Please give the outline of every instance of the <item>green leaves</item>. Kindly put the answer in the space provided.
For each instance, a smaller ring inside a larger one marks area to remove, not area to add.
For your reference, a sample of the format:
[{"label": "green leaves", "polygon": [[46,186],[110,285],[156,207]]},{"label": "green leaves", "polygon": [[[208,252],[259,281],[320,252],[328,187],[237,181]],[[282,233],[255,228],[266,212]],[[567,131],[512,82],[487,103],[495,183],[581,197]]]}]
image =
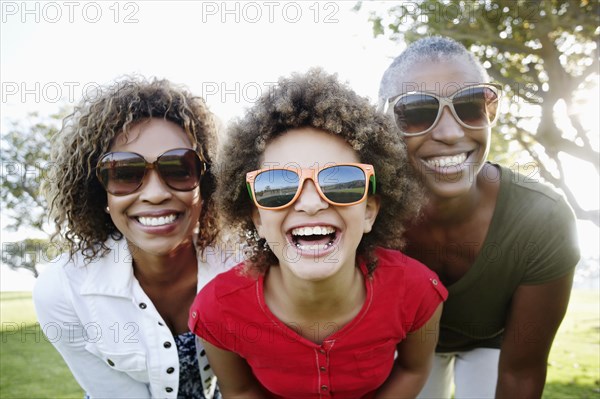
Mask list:
[{"label": "green leaves", "polygon": [[[505,0],[475,2],[458,0],[446,1],[423,0],[412,2],[404,2],[402,6],[393,6],[370,17],[375,35],[383,34],[395,41],[412,42],[426,35],[448,36],[461,42],[479,58],[494,81],[501,83],[504,87],[505,99],[493,142],[489,159],[509,166],[517,162],[524,164],[534,162],[539,168],[541,177],[564,191],[579,219],[588,219],[599,225],[599,209],[587,210],[581,207],[565,180],[563,162],[559,154],[567,154],[580,160],[597,174],[600,169],[600,154],[592,136],[598,134],[585,123],[593,116],[581,111],[582,105],[575,100],[580,90],[590,90],[590,82],[597,81],[599,66],[597,45],[600,34],[598,27],[600,6],[598,2],[586,1],[547,0],[541,2]],[[554,121],[566,121],[561,126],[568,125],[568,132]]]}]

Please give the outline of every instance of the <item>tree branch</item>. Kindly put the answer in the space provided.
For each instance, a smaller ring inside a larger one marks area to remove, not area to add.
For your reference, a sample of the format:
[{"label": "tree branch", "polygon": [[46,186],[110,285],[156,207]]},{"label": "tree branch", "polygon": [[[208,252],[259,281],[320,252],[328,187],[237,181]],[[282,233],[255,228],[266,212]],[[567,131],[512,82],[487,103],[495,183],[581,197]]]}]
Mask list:
[{"label": "tree branch", "polygon": [[592,221],[596,226],[600,226],[600,210],[586,210],[581,207],[572,191],[566,184],[563,177],[563,171],[561,162],[558,159],[558,157],[551,157],[555,161],[560,174],[559,178],[554,177],[547,169],[535,151],[530,146],[527,142],[525,142],[519,134],[515,139],[516,139],[536,162],[539,167],[540,175],[543,179],[561,190],[564,194],[568,202],[571,206],[578,220],[579,219]]},{"label": "tree branch", "polygon": [[587,162],[594,166],[597,172],[600,170],[600,153],[590,148],[592,147],[582,147],[571,141],[561,137],[553,140],[549,140],[542,135],[536,135],[536,140],[543,146],[549,149],[552,149],[556,151],[561,151]]}]

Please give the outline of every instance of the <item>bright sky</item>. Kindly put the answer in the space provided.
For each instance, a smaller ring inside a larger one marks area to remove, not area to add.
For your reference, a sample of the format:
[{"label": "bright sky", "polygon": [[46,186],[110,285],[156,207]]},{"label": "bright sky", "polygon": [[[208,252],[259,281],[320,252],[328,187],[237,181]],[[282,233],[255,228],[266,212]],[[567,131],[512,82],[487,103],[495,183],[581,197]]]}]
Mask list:
[{"label": "bright sky", "polygon": [[134,2],[23,2],[2,3],[2,46],[3,116],[14,113],[26,104],[27,110],[52,104],[56,105],[61,93],[64,100],[77,99],[99,84],[106,83],[124,74],[135,73],[166,78],[186,85],[195,93],[202,95],[215,113],[225,120],[238,115],[280,76],[318,65],[350,82],[356,91],[375,100],[380,76],[401,46],[381,37],[375,41],[368,19],[368,9],[382,4],[369,4],[359,13],[350,10],[356,2],[283,2],[279,1],[247,2],[138,1]]},{"label": "bright sky", "polygon": [[[0,68],[2,88],[0,108],[2,127],[10,119],[24,118],[32,110],[47,115],[58,110],[61,104],[75,102],[101,84],[106,84],[125,74],[137,73],[147,76],[163,77],[188,86],[191,91],[204,97],[213,112],[225,122],[233,117],[241,116],[247,107],[280,76],[318,66],[337,74],[360,94],[367,96],[375,103],[380,76],[392,60],[405,46],[382,37],[374,39],[368,17],[369,10],[389,7],[390,3],[367,2],[359,13],[350,10],[356,2],[276,1],[241,2],[145,1],[71,1],[43,2],[1,1]],[[581,169],[573,163],[573,182],[589,207],[598,207],[598,185],[590,187],[590,179],[582,179]],[[584,223],[582,227],[584,252],[598,257],[598,228]],[[2,241],[14,239],[15,235],[2,232]]]}]

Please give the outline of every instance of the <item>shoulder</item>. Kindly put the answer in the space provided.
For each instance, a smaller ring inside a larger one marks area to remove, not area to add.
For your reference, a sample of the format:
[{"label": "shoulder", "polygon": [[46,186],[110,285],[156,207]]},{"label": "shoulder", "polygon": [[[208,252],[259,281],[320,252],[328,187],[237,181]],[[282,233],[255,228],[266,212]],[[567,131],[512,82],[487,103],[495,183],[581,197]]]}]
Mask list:
[{"label": "shoulder", "polygon": [[499,230],[504,242],[511,242],[510,237],[529,240],[536,240],[538,235],[551,236],[556,236],[567,233],[571,235],[575,234],[576,226],[576,220],[574,212],[562,194],[552,187],[540,181],[533,175],[525,176],[505,167],[493,165],[501,171],[501,185],[496,204],[495,218],[497,219],[494,228]]},{"label": "shoulder", "polygon": [[[47,265],[37,278],[33,288],[32,297],[38,318],[42,322],[52,319],[62,310],[68,309],[72,309],[72,286],[76,286],[83,282],[85,277],[81,266],[77,266],[80,260],[77,254],[71,259],[68,258],[68,254],[63,254],[60,259],[67,259],[67,261],[59,263],[57,262]],[[70,280],[74,280],[72,285]]]},{"label": "shoulder", "polygon": [[64,273],[63,266],[58,264],[50,264],[40,274],[36,280],[33,289],[32,295],[34,303],[37,307],[48,303],[49,301],[56,302],[59,298],[64,296],[62,287],[64,279]]},{"label": "shoulder", "polygon": [[190,308],[190,313],[189,324],[190,330],[199,335],[206,338],[202,332],[204,327],[212,323],[225,323],[232,318],[238,320],[245,317],[251,317],[255,310],[254,305],[256,302],[256,287],[257,279],[247,275],[244,272],[244,263],[241,263],[230,270],[218,275],[201,289]]},{"label": "shoulder", "polygon": [[509,195],[505,196],[507,202],[527,207],[533,210],[540,209],[540,205],[545,205],[551,207],[556,206],[562,208],[566,211],[572,212],[563,195],[550,185],[542,182],[539,175],[535,170],[533,166],[531,168],[532,172],[525,175],[514,171],[506,167],[495,164],[491,164],[500,170],[501,174],[501,186]]},{"label": "shoulder", "polygon": [[90,261],[80,252],[76,252],[71,258],[66,252],[44,268],[34,285],[33,294],[34,303],[51,303],[62,300],[66,297],[80,294],[81,289],[87,284],[100,285],[106,285],[115,284],[115,274],[110,270],[118,270],[124,274],[122,265],[129,263],[130,255],[127,249],[122,247],[126,245],[125,240],[117,241],[109,240],[105,243],[109,249],[107,253]]},{"label": "shoulder", "polygon": [[62,289],[66,287],[69,280],[81,281],[85,278],[85,274],[83,261],[83,256],[79,253],[74,254],[71,259],[67,253],[63,253],[59,258],[54,260],[53,263],[46,265],[36,280],[33,290],[33,298],[35,302],[38,299],[59,296],[63,296]]},{"label": "shoulder", "polygon": [[402,276],[407,278],[426,279],[437,277],[436,273],[431,270],[421,262],[397,250],[378,247],[375,252],[378,261],[376,271],[379,270],[389,275],[393,275]]},{"label": "shoulder", "polygon": [[255,286],[257,278],[246,274],[243,261],[229,270],[219,274],[202,288],[196,299],[194,306],[201,302],[205,305],[208,303],[221,302],[243,295]]},{"label": "shoulder", "polygon": [[494,165],[500,169],[502,176],[501,189],[496,206],[500,211],[505,227],[514,230],[519,225],[519,233],[526,235],[528,240],[535,239],[530,235],[537,231],[539,234],[556,236],[567,232],[575,237],[576,221],[574,212],[562,194],[549,185],[539,181],[539,175],[533,175],[526,176],[501,166]]},{"label": "shoulder", "polygon": [[[575,214],[563,195],[550,186],[539,181],[539,176],[532,167],[532,173],[528,175],[517,173],[507,168],[495,165],[501,170],[501,189],[496,206],[497,214],[492,233],[496,242],[489,243],[505,250],[507,260],[510,255],[511,265],[524,274],[520,281],[524,284],[538,284],[561,276],[569,272],[577,264],[580,255]],[[518,274],[510,273],[515,279]]]},{"label": "shoulder", "polygon": [[400,251],[386,248],[377,248],[375,252],[378,259],[378,264],[375,270],[375,278],[380,280],[385,286],[393,286],[397,289],[406,292],[412,292],[428,290],[426,286],[435,291],[444,299],[447,297],[447,291],[440,281],[436,273],[417,260],[408,256]]},{"label": "shoulder", "polygon": [[238,252],[231,252],[223,249],[219,246],[212,247],[208,247],[197,251],[198,257],[198,288],[199,290],[218,275],[231,269],[237,265],[240,261],[240,256]]},{"label": "shoulder", "polygon": [[440,303],[447,299],[448,293],[436,274],[420,262],[396,250],[379,248],[375,251],[379,262],[374,274],[375,286],[380,303],[385,303],[388,311],[396,305],[399,318],[409,327],[409,331],[413,331],[421,327],[431,316]]}]

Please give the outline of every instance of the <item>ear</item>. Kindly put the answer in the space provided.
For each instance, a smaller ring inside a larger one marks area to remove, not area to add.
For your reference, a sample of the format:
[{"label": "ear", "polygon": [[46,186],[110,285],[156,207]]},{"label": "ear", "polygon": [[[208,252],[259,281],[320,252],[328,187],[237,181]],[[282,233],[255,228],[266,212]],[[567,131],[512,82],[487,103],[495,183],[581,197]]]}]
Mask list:
[{"label": "ear", "polygon": [[258,209],[254,206],[252,209],[251,217],[254,224],[257,232],[260,238],[264,238],[262,221],[261,220],[260,214]]},{"label": "ear", "polygon": [[378,214],[380,208],[381,198],[377,195],[370,195],[366,201],[365,218],[364,220],[363,231],[365,234],[370,232]]}]

